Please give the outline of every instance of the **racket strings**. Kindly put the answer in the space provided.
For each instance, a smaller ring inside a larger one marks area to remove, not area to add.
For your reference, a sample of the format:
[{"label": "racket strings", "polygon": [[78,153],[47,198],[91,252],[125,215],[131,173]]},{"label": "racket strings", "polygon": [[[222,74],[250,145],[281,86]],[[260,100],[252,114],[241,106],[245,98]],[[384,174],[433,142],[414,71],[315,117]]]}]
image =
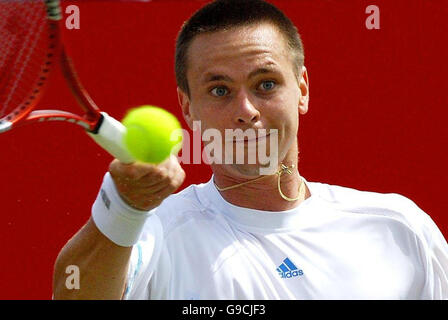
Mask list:
[{"label": "racket strings", "polygon": [[39,86],[43,85],[45,78],[41,76],[47,60],[49,42],[48,37],[48,26],[45,6],[42,1],[33,0],[29,1],[9,1],[0,0],[0,120],[4,117],[8,120],[28,110],[27,108],[35,97],[39,90]]},{"label": "racket strings", "polygon": [[44,26],[43,23],[38,24],[38,22],[35,18],[30,20],[34,23],[30,25],[31,31],[38,25],[38,28],[35,35],[30,32],[26,34],[24,39],[15,39],[15,41],[21,41],[22,43],[16,58],[12,67],[13,70],[17,70],[17,74],[12,83],[11,89],[4,102],[3,109],[7,109],[10,101],[14,94],[21,79],[22,80],[27,80],[24,76],[25,70],[29,66],[32,53],[35,47]]}]

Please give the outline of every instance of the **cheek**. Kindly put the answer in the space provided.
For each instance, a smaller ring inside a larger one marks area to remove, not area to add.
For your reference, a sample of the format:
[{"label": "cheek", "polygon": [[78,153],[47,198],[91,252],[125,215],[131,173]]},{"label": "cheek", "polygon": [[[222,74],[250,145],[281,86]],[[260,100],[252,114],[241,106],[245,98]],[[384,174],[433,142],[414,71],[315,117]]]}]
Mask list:
[{"label": "cheek", "polygon": [[201,133],[202,137],[207,130],[206,135],[211,135],[215,136],[218,134],[224,138],[225,133],[225,129],[229,127],[228,120],[223,112],[221,112],[216,108],[203,106],[196,109],[195,120],[199,125],[200,123]]},{"label": "cheek", "polygon": [[202,127],[205,128],[209,128],[220,129],[220,122],[221,116],[220,118],[216,111],[217,110],[213,111],[212,108],[207,108],[205,107],[200,110],[197,115],[198,115],[197,120],[202,122]]},{"label": "cheek", "polygon": [[272,112],[272,120],[277,125],[275,125],[279,130],[281,145],[288,148],[291,144],[296,139],[298,130],[299,123],[298,116],[299,118],[298,107],[298,97],[294,97],[294,96],[290,94],[288,95],[283,95],[283,99],[277,102],[277,106],[276,110]]},{"label": "cheek", "polygon": [[289,118],[289,122],[291,122],[293,126],[297,128],[298,127],[299,115],[299,111],[300,91],[298,90],[291,90],[289,95],[288,95],[286,103],[285,101],[286,107],[286,113]]},{"label": "cheek", "polygon": [[298,105],[299,98],[292,95],[283,95],[283,98],[279,99],[280,100],[274,102],[274,107],[272,110],[272,115],[273,119],[279,123],[283,123],[284,127],[288,127],[289,130],[294,130],[298,125],[298,118],[299,114]]}]

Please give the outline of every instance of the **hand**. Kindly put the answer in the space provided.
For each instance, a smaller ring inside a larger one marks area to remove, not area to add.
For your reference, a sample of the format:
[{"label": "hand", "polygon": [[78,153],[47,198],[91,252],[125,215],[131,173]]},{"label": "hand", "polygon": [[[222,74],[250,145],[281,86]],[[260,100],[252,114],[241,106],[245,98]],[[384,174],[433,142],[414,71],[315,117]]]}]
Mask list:
[{"label": "hand", "polygon": [[178,189],[182,184],[185,178],[185,174],[176,157],[172,155],[165,161],[157,165],[138,162],[131,164],[124,164],[116,159],[111,162],[109,170],[118,191],[121,197],[127,204],[136,209],[145,211],[150,210],[158,206],[166,198]]}]

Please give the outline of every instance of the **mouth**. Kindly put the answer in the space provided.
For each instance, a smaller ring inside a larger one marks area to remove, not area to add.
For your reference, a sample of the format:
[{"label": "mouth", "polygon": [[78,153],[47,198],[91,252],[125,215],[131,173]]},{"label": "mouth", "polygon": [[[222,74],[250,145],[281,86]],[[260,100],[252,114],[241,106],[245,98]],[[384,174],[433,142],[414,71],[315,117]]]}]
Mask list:
[{"label": "mouth", "polygon": [[260,136],[258,136],[254,138],[249,139],[249,137],[244,137],[244,139],[236,139],[230,140],[233,142],[240,143],[257,142],[266,140],[270,135],[270,133]]}]

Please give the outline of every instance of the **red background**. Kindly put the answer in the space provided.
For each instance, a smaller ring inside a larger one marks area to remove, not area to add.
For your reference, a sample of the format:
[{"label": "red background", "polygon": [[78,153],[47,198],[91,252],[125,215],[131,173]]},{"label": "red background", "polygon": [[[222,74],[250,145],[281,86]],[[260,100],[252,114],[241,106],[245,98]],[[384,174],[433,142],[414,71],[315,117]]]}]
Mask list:
[{"label": "red background", "polygon": [[[309,113],[301,118],[299,137],[301,148],[300,171],[308,180],[346,186],[364,190],[400,193],[410,198],[432,217],[444,234],[448,236],[447,199],[446,191],[447,137],[446,117],[448,104],[447,63],[448,2],[417,0],[334,1],[312,0],[294,1],[271,1],[284,11],[298,27],[304,42],[311,94]],[[61,247],[90,217],[90,208],[111,158],[77,127],[59,123],[49,123],[22,128],[0,135],[0,164],[2,168],[0,234],[1,257],[0,299],[51,299],[53,263]],[[152,3],[114,3],[110,1],[64,2],[78,4],[81,11],[81,30],[65,30],[65,36],[81,79],[97,104],[120,120],[128,108],[144,104],[160,105],[181,117],[177,100],[173,64],[175,38],[181,24],[206,1],[188,1],[160,0]],[[52,93],[40,101],[43,108],[66,106],[77,108],[60,76],[54,75],[49,89]],[[184,165],[187,175],[184,185],[206,181],[212,173],[206,165]],[[369,30],[365,27],[366,7],[375,3],[380,9],[380,30]]]}]

